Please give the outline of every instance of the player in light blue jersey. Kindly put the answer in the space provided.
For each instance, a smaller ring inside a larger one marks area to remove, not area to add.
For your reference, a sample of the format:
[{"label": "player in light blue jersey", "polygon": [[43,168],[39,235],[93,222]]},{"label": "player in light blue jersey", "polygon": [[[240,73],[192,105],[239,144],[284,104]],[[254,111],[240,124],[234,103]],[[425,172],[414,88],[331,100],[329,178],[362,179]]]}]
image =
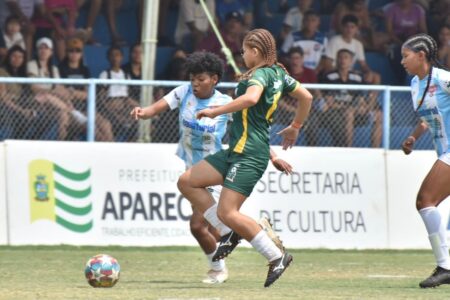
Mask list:
[{"label": "player in light blue jersey", "polygon": [[[129,113],[136,119],[146,119],[151,118],[169,109],[179,109],[179,119],[180,137],[177,150],[177,154],[185,163],[187,169],[207,156],[222,150],[222,140],[225,134],[230,115],[221,115],[214,118],[204,118],[200,120],[196,119],[197,111],[224,105],[231,102],[232,98],[215,89],[223,74],[223,63],[217,55],[206,52],[195,52],[188,57],[186,63],[186,70],[190,77],[190,83],[179,86],[171,91],[161,99],[146,108],[136,107]],[[228,272],[223,259],[213,262],[212,258],[215,253],[220,236],[214,228],[208,225],[202,214],[193,209],[190,225],[191,231],[207,257],[210,267],[206,277],[202,282],[212,284],[224,282],[228,277]],[[272,162],[277,169],[287,173],[291,173],[292,167],[282,159],[276,158],[274,152],[271,152]],[[221,185],[207,188],[217,202],[221,191]]]},{"label": "player in light blue jersey", "polygon": [[438,158],[422,183],[416,199],[416,207],[425,224],[437,265],[431,276],[418,284],[423,288],[435,287],[444,284],[450,284],[450,260],[448,247],[446,239],[446,227],[436,207],[450,195],[450,111],[450,72],[439,63],[437,58],[438,48],[435,40],[427,34],[418,34],[408,39],[402,46],[402,64],[406,71],[415,77],[411,80],[411,86],[413,106],[420,118],[419,122],[412,134],[403,141],[402,148],[405,154],[410,154],[416,141],[428,128],[432,134]]}]

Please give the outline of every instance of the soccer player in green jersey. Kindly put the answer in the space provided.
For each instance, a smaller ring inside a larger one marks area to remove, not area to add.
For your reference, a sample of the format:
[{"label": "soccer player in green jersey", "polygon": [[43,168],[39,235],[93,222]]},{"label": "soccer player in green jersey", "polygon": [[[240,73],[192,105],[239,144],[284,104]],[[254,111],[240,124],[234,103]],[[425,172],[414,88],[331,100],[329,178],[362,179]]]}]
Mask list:
[{"label": "soccer player in green jersey", "polygon": [[[233,121],[230,128],[230,147],[208,156],[181,175],[178,182],[178,186],[181,192],[197,210],[203,213],[206,220],[220,232],[221,240],[213,259],[218,260],[228,255],[236,247],[241,237],[249,241],[251,245],[269,261],[269,270],[264,286],[268,287],[279,278],[292,261],[292,256],[274,243],[267,234],[252,218],[240,213],[239,209],[250,194],[266,169],[270,157],[269,140],[269,130],[278,102],[283,94],[287,93],[300,101],[292,124],[278,133],[283,137],[282,145],[284,150],[292,147],[295,143],[302,125],[310,111],[312,95],[287,73],[285,68],[277,62],[275,39],[266,29],[256,29],[249,32],[244,39],[242,53],[245,63],[249,70],[243,74],[237,88],[237,99],[225,105],[203,109],[197,113],[197,118],[214,118],[220,115],[233,112]],[[218,206],[205,188],[214,185],[223,185]]]}]

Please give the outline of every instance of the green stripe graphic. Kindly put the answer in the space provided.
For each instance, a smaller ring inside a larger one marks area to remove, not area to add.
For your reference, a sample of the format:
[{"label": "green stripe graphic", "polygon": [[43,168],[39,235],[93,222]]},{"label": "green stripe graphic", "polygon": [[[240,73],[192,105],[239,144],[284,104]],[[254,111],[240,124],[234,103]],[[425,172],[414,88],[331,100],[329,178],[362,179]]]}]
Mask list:
[{"label": "green stripe graphic", "polygon": [[93,223],[92,219],[89,223],[83,224],[75,224],[68,221],[58,216],[56,216],[56,222],[62,226],[72,231],[83,233],[88,231],[93,228]]},{"label": "green stripe graphic", "polygon": [[87,170],[87,171],[79,173],[72,172],[63,168],[60,166],[56,164],[54,164],[54,171],[59,174],[73,181],[83,181],[89,178],[90,176],[90,169]]},{"label": "green stripe graphic", "polygon": [[86,188],[88,189],[82,190],[75,190],[67,187],[60,183],[56,181],[55,182],[55,189],[63,193],[68,196],[75,198],[84,198],[90,195],[91,191],[91,187]]},{"label": "green stripe graphic", "polygon": [[56,198],[56,206],[67,212],[71,214],[80,216],[85,215],[91,212],[92,208],[92,203],[84,207],[75,207],[67,204]]}]

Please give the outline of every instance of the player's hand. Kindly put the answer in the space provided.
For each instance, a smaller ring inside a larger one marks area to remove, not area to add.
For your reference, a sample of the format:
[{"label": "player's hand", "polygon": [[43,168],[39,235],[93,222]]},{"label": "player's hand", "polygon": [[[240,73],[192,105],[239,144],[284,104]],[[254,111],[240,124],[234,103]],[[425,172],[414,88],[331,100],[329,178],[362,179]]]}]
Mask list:
[{"label": "player's hand", "polygon": [[288,126],[276,134],[283,136],[282,137],[282,148],[283,150],[287,150],[288,148],[292,148],[296,141],[299,133],[299,129],[295,128],[291,126]]},{"label": "player's hand", "polygon": [[292,167],[289,163],[282,159],[278,157],[275,158],[271,160],[271,161],[274,167],[278,170],[288,175],[292,174],[293,167],[292,169]]},{"label": "player's hand", "polygon": [[197,113],[196,118],[199,119],[204,118],[202,117],[215,118],[217,116],[214,111],[214,109],[206,108],[208,109],[204,109],[198,112]]},{"label": "player's hand", "polygon": [[411,136],[409,136],[404,140],[402,144],[402,148],[403,152],[407,155],[411,153],[414,147],[415,141],[416,141],[415,137]]},{"label": "player's hand", "polygon": [[144,109],[140,107],[135,107],[130,113],[130,114],[135,120],[142,119],[146,119],[145,112],[144,114]]}]

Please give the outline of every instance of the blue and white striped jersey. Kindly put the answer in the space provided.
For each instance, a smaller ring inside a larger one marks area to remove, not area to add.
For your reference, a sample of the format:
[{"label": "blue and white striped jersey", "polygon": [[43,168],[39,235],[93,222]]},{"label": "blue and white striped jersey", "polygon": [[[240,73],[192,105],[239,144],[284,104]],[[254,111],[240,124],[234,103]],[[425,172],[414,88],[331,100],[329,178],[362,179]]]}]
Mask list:
[{"label": "blue and white striped jersey", "polygon": [[[431,131],[436,150],[439,156],[449,151],[450,142],[449,138],[450,130],[450,72],[439,68],[433,67],[429,89],[428,90],[423,103],[419,108],[417,112],[420,117],[428,126]],[[418,107],[427,84],[428,76],[427,76],[420,81],[417,75],[411,81],[411,89],[413,106],[416,111]]]},{"label": "blue and white striped jersey", "polygon": [[213,96],[207,99],[199,99],[193,93],[191,84],[185,84],[174,89],[162,98],[166,100],[171,110],[179,108],[179,118],[180,138],[177,151],[177,155],[184,160],[187,168],[198,162],[208,155],[216,152],[222,149],[222,140],[226,132],[227,124],[232,115],[219,115],[213,119],[209,118],[196,119],[196,113],[201,110],[212,107],[224,105],[232,101],[231,97],[215,90]]},{"label": "blue and white striped jersey", "polygon": [[326,36],[322,33],[317,31],[312,38],[305,37],[302,31],[298,31],[289,33],[284,42],[281,49],[284,53],[288,53],[292,47],[302,47],[304,54],[304,66],[311,69],[316,69],[322,57],[325,53],[325,50],[328,44],[328,40]]}]

